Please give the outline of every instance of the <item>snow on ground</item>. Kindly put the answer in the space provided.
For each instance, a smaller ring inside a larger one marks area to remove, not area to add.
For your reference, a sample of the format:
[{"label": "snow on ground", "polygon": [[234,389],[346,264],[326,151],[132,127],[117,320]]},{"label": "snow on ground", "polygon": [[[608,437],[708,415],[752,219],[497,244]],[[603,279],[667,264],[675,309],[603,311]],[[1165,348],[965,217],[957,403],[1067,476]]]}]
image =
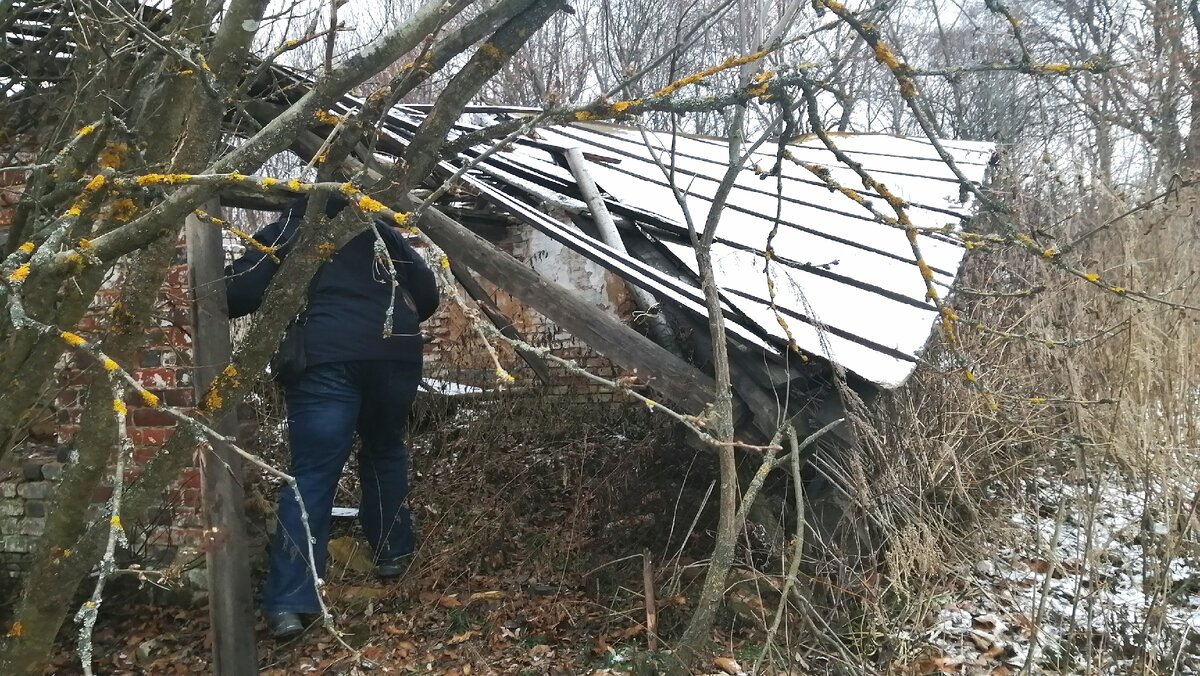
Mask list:
[{"label": "snow on ground", "polygon": [[[930,647],[922,668],[941,673],[996,674],[1130,674],[1149,653],[1150,673],[1200,674],[1200,563],[1194,546],[1167,548],[1173,517],[1163,516],[1161,495],[1151,495],[1110,475],[1094,486],[1062,485],[1045,477],[1038,479],[1035,508],[1012,513],[1009,533],[998,533],[995,541],[1009,543],[974,565],[966,594],[941,606],[931,627],[910,637]],[[1189,498],[1197,487],[1181,487]]]}]

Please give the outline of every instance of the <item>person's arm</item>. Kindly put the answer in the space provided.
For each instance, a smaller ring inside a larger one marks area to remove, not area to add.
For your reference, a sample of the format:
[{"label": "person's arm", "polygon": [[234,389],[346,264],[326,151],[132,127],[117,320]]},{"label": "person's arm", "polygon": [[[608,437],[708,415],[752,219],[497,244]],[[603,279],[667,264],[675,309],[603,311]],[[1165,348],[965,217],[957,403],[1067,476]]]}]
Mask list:
[{"label": "person's arm", "polygon": [[[279,266],[262,251],[251,246],[247,248],[246,252],[225,268],[226,292],[230,318],[247,315],[257,310],[261,304],[266,289]],[[297,213],[293,210],[286,213],[278,220],[265,227],[254,236],[255,240],[268,247],[274,247],[276,257],[282,259],[285,255],[303,212]]]}]

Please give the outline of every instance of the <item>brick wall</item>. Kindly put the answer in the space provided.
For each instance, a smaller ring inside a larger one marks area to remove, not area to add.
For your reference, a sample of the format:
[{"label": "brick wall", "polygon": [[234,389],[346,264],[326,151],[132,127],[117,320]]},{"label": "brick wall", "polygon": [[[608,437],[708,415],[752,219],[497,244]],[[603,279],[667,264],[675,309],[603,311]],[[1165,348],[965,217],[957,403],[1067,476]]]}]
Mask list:
[{"label": "brick wall", "polygon": [[[0,474],[0,576],[16,576],[27,567],[31,549],[44,528],[47,502],[58,480],[77,457],[75,445],[89,381],[100,373],[98,366],[79,354],[67,353],[63,357],[57,393],[31,428],[29,438],[16,449]],[[184,248],[180,246],[163,287],[159,291],[155,313],[157,324],[149,329],[146,345],[133,362],[121,365],[141,384],[166,404],[185,408],[194,405],[192,370],[190,288]],[[126,525],[135,556],[159,565],[171,559],[182,544],[192,548],[200,544],[200,475],[197,467],[190,467],[167,493],[156,516],[148,523]],[[129,435],[135,450],[124,480],[134,479],[142,465],[157,453],[174,431],[174,422],[166,413],[144,406],[140,397],[133,393],[127,398]],[[119,268],[106,280],[83,319],[74,327],[65,327],[91,340],[101,340],[110,324],[111,314],[126,279]],[[8,226],[21,192],[23,176],[16,172],[0,173],[0,230]],[[112,494],[112,476],[92,494],[94,512],[98,514]]]},{"label": "brick wall", "polygon": [[[548,279],[574,290],[586,300],[621,318],[632,316],[634,305],[625,283],[619,278],[529,226],[518,225],[507,228],[505,237],[493,242],[503,250],[527,264]],[[496,386],[494,366],[459,308],[451,301],[447,301],[424,327],[434,340],[427,346],[426,373],[428,377],[487,388]],[[479,280],[492,300],[510,319],[526,341],[536,346],[549,348],[556,355],[573,360],[597,375],[613,378],[622,374],[618,367],[565,330],[511,295],[484,280]],[[558,366],[551,365],[552,382],[549,391],[560,396],[598,401],[611,400],[610,391]],[[517,379],[512,387],[541,387],[534,373],[516,353],[504,345],[498,345],[502,365]]]}]

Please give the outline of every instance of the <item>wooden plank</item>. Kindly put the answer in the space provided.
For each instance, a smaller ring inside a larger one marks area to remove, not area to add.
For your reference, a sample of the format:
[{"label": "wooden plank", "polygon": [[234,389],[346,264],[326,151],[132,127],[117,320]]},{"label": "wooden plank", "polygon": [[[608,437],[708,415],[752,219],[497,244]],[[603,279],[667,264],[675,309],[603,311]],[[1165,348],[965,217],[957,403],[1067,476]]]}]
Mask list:
[{"label": "wooden plank", "polygon": [[[239,676],[258,673],[249,556],[244,520],[243,472],[241,459],[226,445],[216,443],[203,464],[203,518],[209,540],[206,554],[209,577],[210,628],[213,633],[213,673],[222,676]],[[224,259],[221,229],[191,216],[186,221],[186,236],[193,302],[194,388],[199,398],[229,361],[231,352],[228,313],[223,275]],[[237,423],[235,414],[213,421],[214,428],[225,436],[236,438]],[[219,211],[219,204],[210,204],[205,209],[214,214]]]},{"label": "wooden plank", "polygon": [[490,244],[436,209],[428,208],[419,226],[439,247],[483,277],[512,294],[623,368],[634,372],[667,400],[690,414],[699,414],[711,400],[715,385],[711,378],[604,311],[583,300],[567,289],[545,279],[535,271]]}]

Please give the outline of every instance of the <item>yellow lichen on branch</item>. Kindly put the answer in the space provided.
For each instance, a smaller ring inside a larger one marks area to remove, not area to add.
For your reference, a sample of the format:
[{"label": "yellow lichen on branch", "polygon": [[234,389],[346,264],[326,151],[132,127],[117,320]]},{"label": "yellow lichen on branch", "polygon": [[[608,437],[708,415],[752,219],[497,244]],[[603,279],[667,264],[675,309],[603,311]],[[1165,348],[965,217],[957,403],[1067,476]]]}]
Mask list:
[{"label": "yellow lichen on branch", "polygon": [[106,184],[106,177],[101,174],[96,174],[85,186],[83,191],[88,193],[100,190]]},{"label": "yellow lichen on branch", "polygon": [[139,390],[139,394],[144,404],[149,407],[154,408],[158,408],[160,404],[159,397],[146,390]]},{"label": "yellow lichen on branch", "polygon": [[631,107],[642,105],[642,99],[632,99],[630,100],[624,100],[615,102],[612,106],[612,109],[617,113],[623,113]]},{"label": "yellow lichen on branch", "polygon": [[25,254],[31,254],[35,250],[35,246],[33,242],[28,241],[18,246],[18,251],[19,251]]},{"label": "yellow lichen on branch", "polygon": [[28,276],[30,272],[30,265],[27,263],[20,266],[11,273],[8,278],[8,282],[19,283],[24,281]]},{"label": "yellow lichen on branch", "polygon": [[368,213],[376,213],[385,210],[386,206],[381,202],[363,194],[357,201],[356,206],[361,210]]},{"label": "yellow lichen on branch", "polygon": [[172,185],[185,182],[190,180],[194,177],[189,174],[146,174],[135,178],[135,183],[140,186],[163,185]]},{"label": "yellow lichen on branch", "polygon": [[201,409],[207,412],[217,411],[223,404],[222,391],[241,385],[238,370],[234,365],[230,364],[213,380],[202,400]]},{"label": "yellow lichen on branch", "polygon": [[332,114],[324,110],[315,110],[312,116],[319,122],[331,125],[337,125],[344,119],[338,115]]},{"label": "yellow lichen on branch", "polygon": [[902,66],[902,64],[888,46],[881,41],[876,41],[873,47],[875,56],[878,61],[892,70],[899,70]]},{"label": "yellow lichen on branch", "polygon": [[653,97],[657,98],[669,96],[682,87],[699,82],[704,79],[722,71],[741,66],[759,60],[768,53],[767,49],[744,56],[730,58],[721,63],[702,70],[675,81],[654,92]]},{"label": "yellow lichen on branch", "polygon": [[125,403],[120,399],[114,399],[112,405],[113,411],[123,416],[127,414],[127,408]]},{"label": "yellow lichen on branch", "polygon": [[87,342],[84,338],[72,332],[64,331],[59,333],[59,335],[62,340],[72,347],[78,347],[83,345]]}]

